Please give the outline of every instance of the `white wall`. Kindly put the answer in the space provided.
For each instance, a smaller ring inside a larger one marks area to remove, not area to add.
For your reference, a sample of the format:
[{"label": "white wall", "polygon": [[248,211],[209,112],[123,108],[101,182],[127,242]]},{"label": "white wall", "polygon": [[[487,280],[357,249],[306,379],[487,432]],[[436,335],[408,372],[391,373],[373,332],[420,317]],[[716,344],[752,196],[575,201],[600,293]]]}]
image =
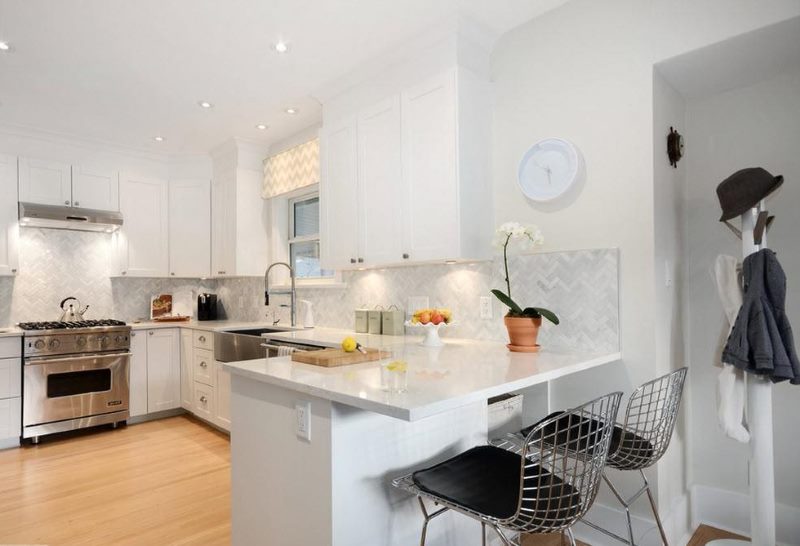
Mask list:
[{"label": "white wall", "polygon": [[[621,249],[621,341],[625,366],[558,384],[554,393],[566,405],[612,389],[630,390],[633,385],[655,377],[661,368],[658,358],[673,365],[680,355],[657,357],[656,339],[665,333],[656,325],[673,324],[674,317],[665,317],[658,305],[657,283],[656,232],[675,238],[675,229],[656,229],[653,88],[653,64],[667,58],[800,14],[800,3],[788,0],[773,0],[755,3],[744,0],[710,0],[700,3],[687,0],[611,0],[607,1],[575,0],[511,31],[499,40],[492,57],[492,73],[497,97],[493,133],[493,177],[496,222],[515,220],[539,224],[544,233],[548,250],[615,246]],[[525,200],[517,186],[516,171],[520,157],[531,144],[550,135],[572,139],[585,154],[588,180],[581,192],[561,202],[544,207]],[[675,480],[678,486],[659,496],[662,515],[685,520],[685,512],[674,517],[669,513],[673,504],[682,501],[687,483],[680,483],[683,472],[678,467],[655,483]],[[670,339],[660,337],[659,346],[676,348],[678,332],[669,332]],[[685,466],[678,454],[675,466]],[[677,295],[667,294],[673,304]]]},{"label": "white wall", "polygon": [[[784,174],[784,187],[767,202],[770,212],[777,217],[768,239],[769,246],[776,250],[788,277],[787,313],[797,332],[800,324],[800,247],[797,242],[800,224],[800,122],[800,69],[755,85],[689,103],[687,132],[689,261],[688,266],[688,347],[692,384],[691,401],[693,445],[691,449],[692,481],[696,484],[737,492],[747,492],[747,446],[726,438],[716,425],[714,392],[719,369],[715,366],[727,333],[721,306],[717,298],[710,270],[717,254],[724,253],[739,257],[741,252],[740,242],[718,221],[720,210],[715,190],[718,183],[738,169],[760,165],[774,174]],[[797,459],[800,448],[800,437],[797,433],[796,415],[800,415],[800,388],[780,383],[774,390],[775,463],[777,501],[800,509],[800,476]]]}]

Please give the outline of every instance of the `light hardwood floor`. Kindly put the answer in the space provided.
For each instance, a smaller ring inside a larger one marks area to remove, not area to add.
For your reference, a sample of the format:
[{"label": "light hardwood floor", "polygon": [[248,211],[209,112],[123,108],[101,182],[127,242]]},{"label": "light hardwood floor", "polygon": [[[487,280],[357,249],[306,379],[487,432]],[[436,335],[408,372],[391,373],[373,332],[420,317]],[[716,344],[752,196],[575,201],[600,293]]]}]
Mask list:
[{"label": "light hardwood floor", "polygon": [[84,434],[56,441],[43,440],[41,445],[0,452],[0,544],[109,545],[229,544],[230,516],[229,444],[227,437],[186,417],[177,417],[91,434]]},{"label": "light hardwood floor", "polygon": [[[228,545],[230,541],[230,484],[229,442],[226,436],[192,418],[182,416],[101,432],[83,432],[53,441],[45,439],[41,445],[0,451],[0,544],[97,545]],[[733,535],[702,525],[688,546],[702,546],[714,538],[738,538]],[[525,546],[556,546],[562,544],[556,535],[537,535],[526,538]]]}]

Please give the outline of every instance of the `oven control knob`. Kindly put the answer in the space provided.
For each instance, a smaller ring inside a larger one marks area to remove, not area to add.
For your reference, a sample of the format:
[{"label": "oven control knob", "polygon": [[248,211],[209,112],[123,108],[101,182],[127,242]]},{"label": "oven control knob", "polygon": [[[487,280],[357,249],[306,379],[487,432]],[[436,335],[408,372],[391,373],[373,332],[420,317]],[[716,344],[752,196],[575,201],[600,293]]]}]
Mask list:
[{"label": "oven control knob", "polygon": [[124,336],[120,335],[117,335],[115,338],[115,342],[118,344],[122,343],[125,339]]},{"label": "oven control knob", "polygon": [[40,339],[34,342],[34,347],[37,349],[43,349],[45,346],[45,341]]},{"label": "oven control knob", "polygon": [[49,348],[52,349],[56,349],[60,346],[60,342],[58,339],[54,339],[49,342]]},{"label": "oven control knob", "polygon": [[82,348],[86,346],[87,342],[87,341],[86,337],[81,336],[77,338],[76,343],[79,348]]},{"label": "oven control knob", "polygon": [[99,338],[99,339],[101,347],[106,347],[109,345],[110,341],[109,337],[107,336],[103,336]]}]

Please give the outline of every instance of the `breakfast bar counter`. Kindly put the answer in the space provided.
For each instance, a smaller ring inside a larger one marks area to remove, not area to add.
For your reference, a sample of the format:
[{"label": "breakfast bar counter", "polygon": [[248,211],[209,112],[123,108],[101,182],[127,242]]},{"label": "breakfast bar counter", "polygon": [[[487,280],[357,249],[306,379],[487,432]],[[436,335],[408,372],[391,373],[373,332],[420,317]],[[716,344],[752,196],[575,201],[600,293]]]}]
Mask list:
[{"label": "breakfast bar counter", "polygon": [[[383,339],[380,346],[393,352],[392,359],[405,362],[407,392],[387,392],[381,385],[381,367],[387,360],[330,368],[298,363],[284,357],[225,364],[232,375],[231,409],[232,535],[233,545],[274,544],[285,546],[320,544],[335,546],[404,546],[418,542],[422,519],[416,501],[391,486],[391,479],[414,469],[431,465],[487,441],[487,400],[493,396],[519,390],[619,360],[621,353],[591,354],[546,350],[534,354],[510,353],[503,343],[467,340],[447,340],[443,348],[420,347],[418,336]],[[478,543],[480,530],[472,520],[444,513],[429,527],[429,544],[456,545]],[[320,330],[314,333],[299,331],[278,335],[321,345],[333,345],[340,332]]]}]

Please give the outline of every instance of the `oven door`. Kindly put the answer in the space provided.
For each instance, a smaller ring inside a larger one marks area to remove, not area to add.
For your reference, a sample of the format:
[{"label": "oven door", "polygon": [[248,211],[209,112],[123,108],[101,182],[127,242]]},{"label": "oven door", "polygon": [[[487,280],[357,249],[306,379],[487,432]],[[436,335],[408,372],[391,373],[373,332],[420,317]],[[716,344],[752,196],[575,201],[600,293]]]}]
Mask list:
[{"label": "oven door", "polygon": [[25,360],[23,376],[23,427],[121,411],[129,410],[129,364],[131,353],[113,353],[66,357],[30,358]]}]

